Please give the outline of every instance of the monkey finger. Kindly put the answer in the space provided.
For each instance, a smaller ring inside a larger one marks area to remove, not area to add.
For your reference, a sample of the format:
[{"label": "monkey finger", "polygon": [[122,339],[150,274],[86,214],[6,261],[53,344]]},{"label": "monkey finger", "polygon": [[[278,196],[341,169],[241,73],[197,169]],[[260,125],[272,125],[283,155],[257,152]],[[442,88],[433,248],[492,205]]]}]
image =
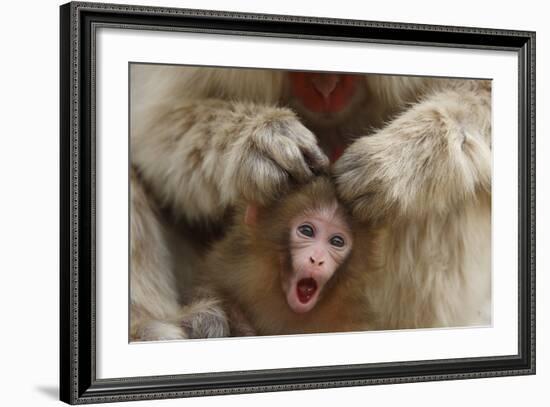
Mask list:
[{"label": "monkey finger", "polygon": [[286,171],[270,157],[258,152],[250,151],[243,159],[238,167],[235,179],[236,184],[236,188],[241,194],[245,200],[262,204],[268,203],[284,192],[288,183],[289,173]]},{"label": "monkey finger", "polygon": [[299,147],[289,139],[282,139],[273,150],[272,156],[275,162],[295,180],[301,183],[306,181],[313,177],[313,173],[309,166],[303,153]]},{"label": "monkey finger", "polygon": [[312,169],[314,172],[323,171],[327,169],[330,163],[328,158],[318,145],[317,140],[314,134],[298,122],[296,125],[291,127],[286,134],[286,136],[295,142],[300,149],[308,167]]},{"label": "monkey finger", "polygon": [[[302,152],[302,146],[305,142],[294,134],[296,133],[291,129],[297,126],[303,127],[297,120],[296,122],[271,124],[260,131],[256,132],[250,140],[250,147],[249,151],[254,151],[259,155],[271,160],[283,170],[298,181],[303,182],[310,178],[313,174],[306,163],[305,158]],[[304,137],[308,138],[311,134],[305,133]],[[313,144],[315,142],[313,137]]]},{"label": "monkey finger", "polygon": [[318,146],[314,146],[309,148],[303,148],[302,153],[308,167],[316,174],[323,174],[328,173],[328,169],[330,164],[330,161],[326,155],[322,151]]},{"label": "monkey finger", "polygon": [[390,178],[392,174],[384,169],[377,156],[368,155],[363,151],[370,151],[363,148],[365,143],[356,143],[334,164],[333,173],[339,195],[344,202],[351,207],[355,217],[364,220],[372,220],[385,216],[396,208],[396,198],[388,187],[396,182]]},{"label": "monkey finger", "polygon": [[354,195],[359,194],[366,181],[366,177],[364,173],[366,166],[360,166],[353,156],[350,152],[347,152],[335,163],[332,171],[339,191],[343,199],[348,200],[352,200],[356,197]]}]

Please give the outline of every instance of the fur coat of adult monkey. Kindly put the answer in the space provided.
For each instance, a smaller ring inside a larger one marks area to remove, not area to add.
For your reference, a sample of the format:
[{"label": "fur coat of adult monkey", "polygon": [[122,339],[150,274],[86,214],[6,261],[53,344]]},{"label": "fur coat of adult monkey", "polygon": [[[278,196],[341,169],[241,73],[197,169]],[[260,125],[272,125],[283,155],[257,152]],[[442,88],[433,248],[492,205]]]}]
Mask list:
[{"label": "fur coat of adult monkey", "polygon": [[[131,157],[136,194],[145,196],[152,207],[164,208],[161,217],[145,211],[133,211],[132,224],[147,221],[161,232],[159,218],[168,216],[184,220],[190,224],[220,224],[227,211],[241,198],[260,203],[268,202],[282,193],[291,180],[306,181],[318,169],[339,158],[334,167],[338,190],[357,218],[375,223],[378,232],[376,273],[379,277],[366,293],[384,313],[378,328],[402,328],[465,325],[488,322],[485,310],[490,301],[491,89],[488,81],[434,79],[375,75],[354,75],[291,73],[279,71],[133,65],[131,73]],[[174,255],[169,253],[154,268],[133,264],[131,278],[131,301],[136,319],[132,318],[132,336],[146,339],[183,337],[187,334],[176,324],[160,324],[183,300],[141,284],[151,278],[173,288],[175,276],[190,271],[175,271]],[[169,238],[155,243],[138,229],[131,234],[132,256],[135,248],[159,245],[170,249]],[[186,263],[192,265],[190,250]]]}]

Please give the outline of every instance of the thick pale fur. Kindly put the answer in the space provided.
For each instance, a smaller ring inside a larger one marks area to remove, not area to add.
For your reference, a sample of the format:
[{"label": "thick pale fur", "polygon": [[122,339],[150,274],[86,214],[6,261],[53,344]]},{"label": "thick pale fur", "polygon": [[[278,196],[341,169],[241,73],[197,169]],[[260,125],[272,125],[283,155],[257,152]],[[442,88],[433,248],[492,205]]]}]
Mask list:
[{"label": "thick pale fur", "polygon": [[[490,305],[491,97],[490,82],[366,75],[364,89],[349,108],[334,121],[316,118],[290,99],[284,73],[278,71],[131,65],[131,160],[155,203],[175,217],[190,223],[219,224],[224,215],[242,198],[261,203],[270,202],[283,194],[293,179],[302,183],[327,166],[325,154],[336,145],[350,145],[334,168],[338,190],[357,218],[374,223],[380,237],[373,244],[377,247],[373,289],[365,292],[386,316],[379,318],[378,328],[396,328],[467,325],[490,322]],[[167,261],[151,267],[150,272],[162,281],[174,271],[170,252]],[[151,247],[143,250],[152,251],[155,246],[172,247],[161,235],[160,240],[144,239]],[[155,299],[132,307],[149,311]],[[132,279],[132,291],[135,284],[149,284],[148,280]]]},{"label": "thick pale fur", "polygon": [[[169,254],[167,248],[164,244],[164,233],[158,218],[158,212],[148,197],[135,172],[131,170],[130,183],[130,200],[132,210],[130,216],[130,230],[131,240],[130,255],[132,260],[130,279],[130,300],[131,304],[130,323],[130,336],[131,340],[166,339],[184,338],[183,333],[178,327],[164,322],[170,318],[178,312],[179,307],[174,275],[171,271]],[[159,273],[155,272],[169,267],[169,272]]]},{"label": "thick pale fur", "polygon": [[158,210],[150,199],[135,170],[132,168],[130,175],[130,199],[132,211],[130,217],[131,248],[130,299],[131,306],[130,319],[130,340],[165,340],[189,338],[227,336],[229,332],[227,318],[218,301],[213,298],[203,298],[185,306],[181,305],[182,300],[178,288],[174,257],[170,255],[169,247],[166,243],[169,232],[160,220]]},{"label": "thick pale fur", "polygon": [[340,194],[351,207],[356,218],[375,222],[379,230],[371,272],[376,276],[367,291],[374,309],[385,309],[378,324],[378,329],[456,326],[490,323],[491,273],[491,100],[490,84],[485,81],[435,81],[416,102],[378,131],[355,141],[336,164],[335,172]]},{"label": "thick pale fur", "polygon": [[[333,184],[328,178],[318,177],[303,187],[299,187],[279,201],[260,209],[257,220],[251,224],[245,223],[245,206],[239,207],[233,218],[232,225],[223,239],[215,244],[206,258],[196,285],[209,287],[216,297],[223,299],[225,307],[235,306],[240,309],[257,335],[272,335],[366,330],[372,328],[370,321],[375,319],[371,313],[368,298],[364,295],[369,284],[369,276],[365,271],[366,259],[370,257],[366,251],[370,250],[370,238],[365,228],[354,238],[352,252],[357,254],[343,263],[324,287],[314,308],[305,313],[296,313],[288,305],[282,282],[282,273],[290,272],[290,231],[292,219],[309,212],[333,207],[338,202]],[[347,214],[339,206],[337,215],[349,221]],[[231,335],[239,335],[232,331]]]}]

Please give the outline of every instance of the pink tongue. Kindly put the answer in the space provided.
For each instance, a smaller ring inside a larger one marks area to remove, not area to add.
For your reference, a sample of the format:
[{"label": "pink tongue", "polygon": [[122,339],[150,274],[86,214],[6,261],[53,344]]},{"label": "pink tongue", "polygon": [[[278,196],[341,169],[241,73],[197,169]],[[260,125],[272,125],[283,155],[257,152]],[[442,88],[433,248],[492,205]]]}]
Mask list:
[{"label": "pink tongue", "polygon": [[304,304],[308,302],[312,297],[315,293],[317,289],[317,284],[315,280],[311,278],[302,279],[298,282],[297,287],[297,293],[299,301]]}]

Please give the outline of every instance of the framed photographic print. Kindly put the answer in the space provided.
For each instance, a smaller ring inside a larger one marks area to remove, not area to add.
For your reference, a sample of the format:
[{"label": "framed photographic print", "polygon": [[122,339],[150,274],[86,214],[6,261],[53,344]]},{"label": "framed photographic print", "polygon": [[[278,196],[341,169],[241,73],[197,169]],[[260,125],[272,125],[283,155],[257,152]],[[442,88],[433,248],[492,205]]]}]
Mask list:
[{"label": "framed photographic print", "polygon": [[61,400],[71,404],[531,374],[535,373],[535,36],[533,32],[348,20],[72,2],[61,6],[61,274]]}]

